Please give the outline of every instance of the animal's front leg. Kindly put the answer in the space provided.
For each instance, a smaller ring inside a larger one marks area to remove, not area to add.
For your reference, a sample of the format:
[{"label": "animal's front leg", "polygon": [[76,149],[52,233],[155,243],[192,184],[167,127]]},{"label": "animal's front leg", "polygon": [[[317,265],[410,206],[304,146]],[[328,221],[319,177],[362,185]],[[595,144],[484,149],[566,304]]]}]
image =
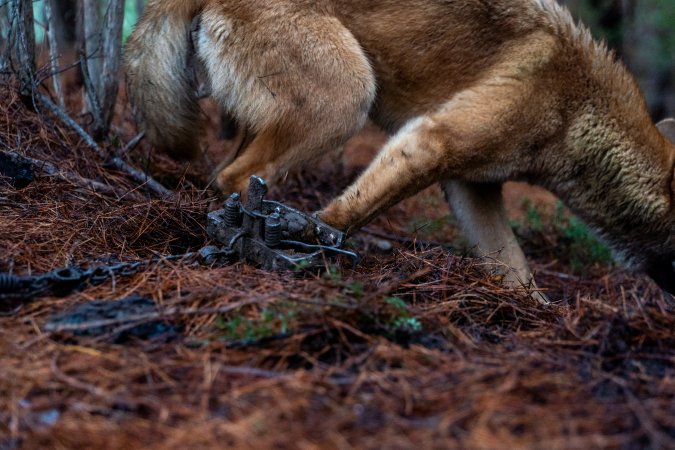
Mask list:
[{"label": "animal's front leg", "polygon": [[[414,194],[436,182],[448,180],[461,180],[485,183],[489,186],[528,170],[530,156],[521,150],[540,138],[548,128],[543,125],[538,109],[531,107],[535,102],[532,87],[507,77],[499,82],[485,83],[458,94],[442,107],[409,123],[390,140],[363,174],[340,196],[319,213],[320,218],[330,225],[348,232],[354,231],[400,200]],[[500,252],[504,262],[516,270],[506,272],[507,282],[513,286],[528,285],[531,281],[531,275],[523,254],[508,225],[497,184],[479,189],[468,182],[449,186],[450,195],[471,240],[484,253]]]},{"label": "animal's front leg", "polygon": [[454,179],[469,179],[489,182],[509,177],[504,161],[511,161],[511,167],[524,166],[517,162],[522,148],[533,140],[532,133],[541,119],[536,108],[524,109],[534,91],[527,83],[518,82],[512,77],[503,79],[494,76],[499,82],[482,83],[464,91],[455,94],[451,100],[435,110],[411,121],[394,135],[362,175],[340,196],[319,213],[322,220],[335,227],[347,231],[354,231],[397,202],[441,180]]},{"label": "animal's front leg", "polygon": [[[503,264],[504,282],[509,286],[516,288],[536,288],[533,278],[524,254],[509,224],[508,218],[503,204],[501,183],[480,184],[457,181],[448,181],[442,184],[449,204],[460,224],[465,236],[477,255],[491,257]],[[536,300],[544,304],[548,303],[547,297],[538,291],[533,290],[531,295]]]},{"label": "animal's front leg", "polygon": [[447,158],[445,141],[429,134],[436,124],[430,118],[421,118],[411,122],[389,141],[365,171],[342,195],[335,199],[324,209],[317,214],[324,222],[341,230],[354,231],[370,221],[377,215],[397,202],[422,190],[440,179]]}]

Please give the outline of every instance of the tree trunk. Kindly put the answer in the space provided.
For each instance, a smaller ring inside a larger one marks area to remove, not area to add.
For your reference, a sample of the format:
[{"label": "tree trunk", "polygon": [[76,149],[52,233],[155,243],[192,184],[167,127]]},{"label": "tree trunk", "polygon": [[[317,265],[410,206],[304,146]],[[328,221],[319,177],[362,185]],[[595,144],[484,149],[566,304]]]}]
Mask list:
[{"label": "tree trunk", "polygon": [[140,17],[142,13],[144,8],[145,2],[144,0],[135,0],[136,11],[138,16],[139,17]]},{"label": "tree trunk", "polygon": [[10,29],[9,12],[10,7],[9,3],[5,2],[0,4],[0,73],[5,72],[9,70],[9,33]]},{"label": "tree trunk", "polygon": [[31,0],[11,0],[10,4],[10,8],[11,33],[10,38],[14,39],[10,53],[11,60],[14,65],[19,76],[20,86],[20,93],[24,102],[28,106],[32,106],[31,100],[35,82],[35,38],[34,27],[33,6]]},{"label": "tree trunk", "polygon": [[102,51],[101,28],[100,3],[98,0],[80,0],[80,16],[82,28],[82,46],[80,50],[82,52],[80,60],[85,89],[85,107],[84,112],[92,114],[96,128],[101,128],[98,122],[101,119],[99,89],[101,77],[102,65]]},{"label": "tree trunk", "polygon": [[81,0],[82,29],[84,30],[84,57],[80,59],[86,94],[86,107],[85,111],[93,115],[93,122],[92,133],[97,140],[104,138],[108,133],[117,97],[119,81],[118,77],[121,55],[125,0],[109,0],[102,25],[99,6],[100,2],[93,0]]},{"label": "tree trunk", "polygon": [[103,52],[104,56],[99,95],[101,100],[102,114],[102,129],[95,131],[100,136],[105,136],[108,132],[112,118],[117,97],[119,82],[118,75],[121,59],[122,37],[125,1],[123,0],[111,0],[106,13],[105,28],[103,44]]},{"label": "tree trunk", "polygon": [[60,60],[57,28],[58,28],[56,15],[55,14],[55,0],[44,0],[45,23],[47,28],[47,34],[49,46],[50,63],[52,84],[57,101],[62,108],[65,106],[65,102],[59,69],[59,60]]},{"label": "tree trunk", "polygon": [[59,47],[66,49],[72,48],[76,41],[77,33],[77,4],[76,0],[50,0],[51,4],[56,36]]}]

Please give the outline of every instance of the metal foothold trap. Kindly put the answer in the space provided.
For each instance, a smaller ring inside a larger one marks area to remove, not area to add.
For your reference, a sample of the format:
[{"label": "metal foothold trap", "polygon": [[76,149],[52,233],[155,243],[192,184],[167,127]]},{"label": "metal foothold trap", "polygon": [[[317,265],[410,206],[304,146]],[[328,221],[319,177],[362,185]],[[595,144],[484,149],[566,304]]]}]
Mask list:
[{"label": "metal foothold trap", "polygon": [[264,179],[253,175],[250,180],[246,202],[242,203],[239,194],[233,193],[225,203],[224,208],[210,213],[207,220],[207,232],[210,237],[224,246],[220,248],[216,247],[202,249],[202,255],[207,261],[212,253],[212,263],[218,262],[218,258],[224,257],[230,260],[242,260],[256,265],[266,270],[291,270],[299,268],[316,268],[325,267],[327,261],[342,256],[349,258],[354,265],[358,262],[358,254],[341,249],[345,239],[344,233],[322,222],[317,218],[277,202],[264,199],[268,189]]}]

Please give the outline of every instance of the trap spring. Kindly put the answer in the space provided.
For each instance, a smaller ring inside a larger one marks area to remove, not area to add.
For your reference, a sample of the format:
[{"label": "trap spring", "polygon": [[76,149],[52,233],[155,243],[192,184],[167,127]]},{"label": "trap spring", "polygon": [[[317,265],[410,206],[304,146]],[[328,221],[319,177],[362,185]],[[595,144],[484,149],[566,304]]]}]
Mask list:
[{"label": "trap spring", "polygon": [[[226,202],[224,208],[210,213],[207,220],[207,232],[210,237],[224,246],[224,248],[212,247],[214,252],[221,255],[226,248],[232,256],[256,265],[268,271],[324,267],[329,258],[344,256],[348,258],[355,264],[358,260],[358,254],[338,248],[344,243],[345,235],[340,231],[327,225],[314,217],[277,202],[266,200],[267,186],[262,178],[254,176],[250,180],[246,202],[242,203],[238,194],[232,194]],[[202,249],[203,254],[208,249]]]}]

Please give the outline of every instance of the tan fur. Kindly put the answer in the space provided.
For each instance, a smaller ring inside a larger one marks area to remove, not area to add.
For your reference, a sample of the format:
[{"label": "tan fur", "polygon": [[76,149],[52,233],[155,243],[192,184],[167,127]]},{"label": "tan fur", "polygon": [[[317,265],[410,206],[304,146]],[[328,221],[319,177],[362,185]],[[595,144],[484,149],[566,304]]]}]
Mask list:
[{"label": "tan fur", "polygon": [[150,0],[148,4],[143,18],[128,41],[125,59],[129,94],[133,104],[137,106],[137,116],[141,126],[155,146],[177,158],[192,158],[198,154],[197,140],[201,130],[200,112],[197,104],[196,85],[192,72],[186,68],[190,54],[190,28],[193,17],[200,11],[205,1],[159,0]]},{"label": "tan fur", "polygon": [[319,213],[328,224],[353,231],[398,201],[434,183],[441,182],[470,239],[482,253],[500,252],[500,258],[514,269],[506,280],[513,285],[531,283],[531,275],[502,210],[500,183],[518,178],[540,184],[557,194],[635,268],[649,270],[660,284],[670,286],[667,273],[653,268],[675,257],[675,146],[667,137],[675,136],[675,122],[660,125],[662,133],[652,124],[637,84],[619,62],[583,28],[575,25],[567,11],[551,0],[371,0],[231,0],[151,1],[126,50],[131,92],[152,142],[176,154],[194,154],[199,128],[188,76],[188,31],[193,17],[199,16],[195,52],[204,65],[215,100],[254,135],[240,157],[216,174],[217,185],[225,192],[243,189],[251,173],[273,179],[291,167],[339,146],[361,127],[367,116],[393,135],[375,160],[352,186]]}]

